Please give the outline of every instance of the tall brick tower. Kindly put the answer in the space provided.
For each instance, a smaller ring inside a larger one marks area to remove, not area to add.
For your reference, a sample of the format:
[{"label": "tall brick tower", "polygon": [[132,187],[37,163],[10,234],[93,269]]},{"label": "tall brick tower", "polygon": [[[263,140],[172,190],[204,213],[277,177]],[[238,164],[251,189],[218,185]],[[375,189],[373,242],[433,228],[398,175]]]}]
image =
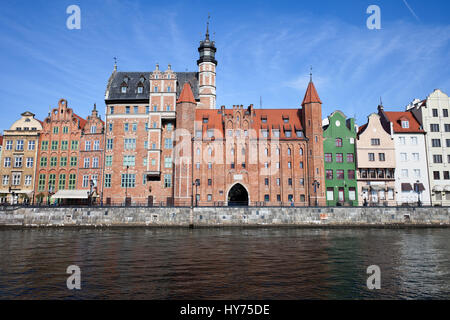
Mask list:
[{"label": "tall brick tower", "polygon": [[176,108],[176,123],[177,127],[175,139],[175,145],[174,160],[175,164],[174,171],[174,197],[175,205],[186,206],[191,204],[192,198],[192,172],[193,168],[192,159],[192,139],[194,136],[195,109],[197,105],[190,85],[187,81],[184,85],[178,100]]},{"label": "tall brick tower", "polygon": [[209,22],[208,20],[206,33],[205,40],[201,41],[198,49],[200,57],[197,61],[199,68],[199,96],[200,100],[199,107],[203,109],[215,109],[216,105],[216,71],[217,61],[215,58],[216,49],[214,41],[210,41],[209,30]]},{"label": "tall brick tower", "polygon": [[302,103],[302,119],[305,136],[308,140],[307,163],[308,177],[309,201],[309,205],[313,206],[315,205],[326,206],[325,190],[324,167],[323,142],[322,116],[321,107],[322,103],[317,92],[312,80],[312,74],[310,74],[310,81],[307,88],[305,96]]}]

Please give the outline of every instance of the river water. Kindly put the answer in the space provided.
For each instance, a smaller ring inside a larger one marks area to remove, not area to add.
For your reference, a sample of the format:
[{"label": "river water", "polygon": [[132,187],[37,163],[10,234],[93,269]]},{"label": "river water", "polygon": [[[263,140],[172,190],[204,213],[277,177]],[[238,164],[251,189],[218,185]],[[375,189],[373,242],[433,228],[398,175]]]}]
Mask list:
[{"label": "river water", "polygon": [[[209,299],[294,299],[450,299],[450,229],[308,229],[278,228],[256,229],[172,229],[119,228],[115,229],[0,229],[0,299]],[[72,264],[81,268],[81,290],[73,291],[67,289],[66,281],[69,276],[65,271]],[[381,268],[381,290],[367,289],[367,268],[372,264]]]}]

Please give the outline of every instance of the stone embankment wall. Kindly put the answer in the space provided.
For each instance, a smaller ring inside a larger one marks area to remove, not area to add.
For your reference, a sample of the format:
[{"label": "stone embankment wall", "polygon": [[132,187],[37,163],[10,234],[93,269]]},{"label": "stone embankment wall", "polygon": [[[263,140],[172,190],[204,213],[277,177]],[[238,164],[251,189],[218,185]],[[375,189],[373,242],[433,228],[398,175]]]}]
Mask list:
[{"label": "stone embankment wall", "polygon": [[331,208],[287,208],[269,207],[259,208],[255,207],[243,208],[212,207],[190,208],[68,208],[21,208],[0,208],[0,226],[35,227],[98,227],[121,226],[163,226],[186,227],[192,225],[196,227],[207,226],[211,227],[234,226],[324,226],[332,227],[341,226],[450,226],[450,208],[444,207],[396,208],[382,207],[360,208],[343,207]]}]

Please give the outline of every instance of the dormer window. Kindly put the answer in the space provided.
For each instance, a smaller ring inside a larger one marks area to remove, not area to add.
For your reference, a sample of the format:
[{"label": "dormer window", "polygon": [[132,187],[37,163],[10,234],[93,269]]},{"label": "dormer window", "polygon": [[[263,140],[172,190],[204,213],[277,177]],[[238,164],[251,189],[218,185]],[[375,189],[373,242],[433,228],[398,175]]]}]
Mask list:
[{"label": "dormer window", "polygon": [[146,80],[145,79],[142,75],[140,78],[140,82],[142,83]]},{"label": "dormer window", "polygon": [[127,87],[126,86],[122,86],[121,89],[121,93],[126,93],[127,91]]},{"label": "dormer window", "polygon": [[289,121],[289,117],[283,116],[283,121],[284,123],[288,123]]},{"label": "dormer window", "polygon": [[407,120],[402,120],[401,123],[402,128],[406,128],[405,129],[409,128],[409,121]]},{"label": "dormer window", "polygon": [[140,86],[138,88],[138,94],[142,94],[143,92],[143,88],[144,87]]},{"label": "dormer window", "polygon": [[261,122],[263,123],[267,123],[267,117],[263,116],[265,117],[261,117]]},{"label": "dormer window", "polygon": [[154,92],[158,92],[158,87],[156,85],[154,88]]},{"label": "dormer window", "polygon": [[299,138],[303,137],[303,132],[301,130],[297,130],[296,133],[297,137]]},{"label": "dormer window", "polygon": [[203,123],[208,123],[208,118],[206,117],[203,118]]}]

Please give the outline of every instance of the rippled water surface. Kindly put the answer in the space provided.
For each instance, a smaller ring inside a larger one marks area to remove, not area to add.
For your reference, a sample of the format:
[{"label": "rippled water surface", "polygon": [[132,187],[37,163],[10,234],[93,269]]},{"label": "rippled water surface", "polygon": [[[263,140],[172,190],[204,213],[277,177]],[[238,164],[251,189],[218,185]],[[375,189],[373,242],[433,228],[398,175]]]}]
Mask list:
[{"label": "rippled water surface", "polygon": [[[0,299],[296,299],[404,299],[450,299],[450,229],[236,229],[125,229],[0,229]],[[69,265],[78,265],[81,269],[81,291],[69,291],[66,286],[66,270]],[[366,268],[371,265],[378,265],[381,269],[381,290],[374,291],[368,290]]]}]

